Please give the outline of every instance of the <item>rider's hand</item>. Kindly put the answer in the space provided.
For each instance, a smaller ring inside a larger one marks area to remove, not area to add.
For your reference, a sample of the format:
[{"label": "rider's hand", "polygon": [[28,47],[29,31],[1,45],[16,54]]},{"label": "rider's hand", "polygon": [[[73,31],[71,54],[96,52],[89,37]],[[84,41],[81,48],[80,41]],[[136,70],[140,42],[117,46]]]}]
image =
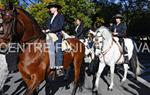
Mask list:
[{"label": "rider's hand", "polygon": [[118,35],[118,33],[117,32],[113,32],[113,35]]},{"label": "rider's hand", "polygon": [[42,30],[43,33],[47,33],[51,31],[48,29],[45,30]]},{"label": "rider's hand", "polygon": [[75,36],[71,35],[71,38],[75,38]]}]

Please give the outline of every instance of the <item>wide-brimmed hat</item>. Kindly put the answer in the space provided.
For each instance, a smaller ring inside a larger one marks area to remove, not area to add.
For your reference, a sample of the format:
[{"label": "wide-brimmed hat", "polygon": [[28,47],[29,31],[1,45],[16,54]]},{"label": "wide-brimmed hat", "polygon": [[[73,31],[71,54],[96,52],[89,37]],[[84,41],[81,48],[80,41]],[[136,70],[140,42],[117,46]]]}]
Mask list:
[{"label": "wide-brimmed hat", "polygon": [[46,6],[48,9],[54,7],[60,9],[62,8],[62,6],[58,4],[53,2],[54,3],[50,3]]},{"label": "wide-brimmed hat", "polygon": [[88,33],[88,36],[92,36],[90,35],[94,36],[95,34],[95,32],[90,29]]},{"label": "wide-brimmed hat", "polygon": [[115,14],[117,15],[113,16],[113,18],[118,18],[123,19],[123,16],[120,14]]}]

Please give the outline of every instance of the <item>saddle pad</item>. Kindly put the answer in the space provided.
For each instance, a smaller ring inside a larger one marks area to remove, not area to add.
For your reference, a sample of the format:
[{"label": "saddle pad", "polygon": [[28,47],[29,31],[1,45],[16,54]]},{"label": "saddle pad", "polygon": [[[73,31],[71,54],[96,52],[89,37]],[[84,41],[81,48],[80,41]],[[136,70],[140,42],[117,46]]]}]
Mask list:
[{"label": "saddle pad", "polygon": [[123,49],[119,42],[119,38],[117,37],[113,37],[113,39],[114,39],[116,44],[118,45],[120,52],[123,52]]},{"label": "saddle pad", "polygon": [[48,33],[46,36],[46,40],[53,40],[51,41],[56,42],[58,39],[57,35],[53,33]]},{"label": "saddle pad", "polygon": [[62,43],[62,51],[67,51],[65,50],[69,51],[72,50],[72,49],[68,42],[66,41],[68,40],[63,40]]},{"label": "saddle pad", "polygon": [[[48,40],[52,40],[54,44],[58,39],[58,38],[56,34],[52,33],[48,33],[46,37],[47,42]],[[63,40],[62,43],[62,51],[68,50],[67,51],[69,50],[70,52],[71,48],[71,47],[67,41],[68,40]]]}]

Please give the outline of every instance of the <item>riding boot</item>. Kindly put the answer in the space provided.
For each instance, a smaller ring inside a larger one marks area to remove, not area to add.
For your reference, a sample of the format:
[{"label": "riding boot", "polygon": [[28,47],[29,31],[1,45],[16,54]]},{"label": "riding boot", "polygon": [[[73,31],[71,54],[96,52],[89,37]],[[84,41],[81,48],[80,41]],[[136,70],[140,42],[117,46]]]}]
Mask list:
[{"label": "riding boot", "polygon": [[57,35],[58,37],[58,39],[55,44],[56,46],[56,72],[58,76],[60,76],[64,75],[63,71],[64,73],[63,68],[63,64],[62,66],[63,61],[63,57],[62,44],[62,40],[61,35]]},{"label": "riding boot", "polygon": [[57,55],[56,60],[56,73],[59,77],[60,76],[64,75],[63,66],[62,67],[63,58],[63,54],[59,52],[60,53],[56,53],[56,57]]}]

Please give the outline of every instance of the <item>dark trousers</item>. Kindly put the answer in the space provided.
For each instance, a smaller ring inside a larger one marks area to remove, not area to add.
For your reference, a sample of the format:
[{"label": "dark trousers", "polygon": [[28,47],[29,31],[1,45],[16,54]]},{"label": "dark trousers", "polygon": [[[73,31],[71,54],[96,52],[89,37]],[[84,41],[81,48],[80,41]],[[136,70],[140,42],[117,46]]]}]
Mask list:
[{"label": "dark trousers", "polygon": [[57,34],[58,39],[55,43],[56,50],[55,48],[56,52],[56,66],[62,66],[63,61],[63,57],[62,46],[62,35],[61,34]]},{"label": "dark trousers", "polygon": [[121,45],[123,49],[123,53],[126,54],[127,54],[127,50],[125,44],[123,37],[119,37],[119,42]]},{"label": "dark trousers", "polygon": [[121,45],[123,49],[124,58],[125,62],[123,63],[128,63],[128,54],[127,56],[128,52],[127,49],[125,45],[125,43],[123,37],[119,37],[119,42]]}]

